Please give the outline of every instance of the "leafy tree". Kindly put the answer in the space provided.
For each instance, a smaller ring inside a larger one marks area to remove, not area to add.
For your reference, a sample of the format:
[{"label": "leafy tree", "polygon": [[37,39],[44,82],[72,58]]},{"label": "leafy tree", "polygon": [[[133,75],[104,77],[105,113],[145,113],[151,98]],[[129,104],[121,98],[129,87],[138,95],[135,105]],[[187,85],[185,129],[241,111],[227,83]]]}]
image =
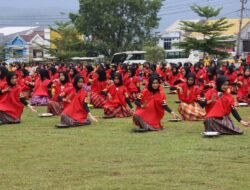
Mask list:
[{"label": "leafy tree", "polygon": [[164,48],[162,48],[158,46],[145,46],[144,49],[145,52],[146,50],[145,59],[145,60],[153,63],[157,63],[160,62],[165,61],[165,52]]},{"label": "leafy tree", "polygon": [[162,5],[163,0],[94,0],[79,0],[80,4],[79,14],[70,14],[70,17],[78,30],[82,33],[88,36],[92,35],[92,39],[99,48],[100,53],[110,57],[113,53],[126,50],[139,50],[143,48],[143,43],[151,38],[151,34],[153,29],[157,27],[160,19],[157,14]]},{"label": "leafy tree", "polygon": [[3,62],[5,57],[6,52],[5,51],[4,46],[0,46],[0,62]]},{"label": "leafy tree", "polygon": [[73,57],[81,57],[86,55],[86,52],[84,51],[83,40],[81,36],[75,27],[69,22],[56,22],[56,26],[54,27],[50,27],[51,31],[54,32],[54,38],[50,40],[50,43],[55,47],[49,48],[49,50],[50,54],[57,57],[57,58],[61,60],[65,60],[69,59]]},{"label": "leafy tree", "polygon": [[[201,50],[204,54],[207,53],[213,55],[227,56],[227,53],[223,49],[230,47],[232,47],[232,43],[228,43],[230,42],[226,41],[233,37],[231,36],[221,36],[221,32],[225,31],[232,26],[226,20],[226,18],[221,18],[217,20],[213,21],[209,20],[213,17],[217,17],[222,9],[220,8],[216,9],[208,6],[202,7],[195,4],[190,7],[197,15],[203,18],[200,22],[181,21],[181,29],[187,34],[184,40],[180,42],[173,44],[187,52],[193,49],[196,50]],[[192,33],[199,33],[202,35],[202,39],[198,39],[189,35]]]}]

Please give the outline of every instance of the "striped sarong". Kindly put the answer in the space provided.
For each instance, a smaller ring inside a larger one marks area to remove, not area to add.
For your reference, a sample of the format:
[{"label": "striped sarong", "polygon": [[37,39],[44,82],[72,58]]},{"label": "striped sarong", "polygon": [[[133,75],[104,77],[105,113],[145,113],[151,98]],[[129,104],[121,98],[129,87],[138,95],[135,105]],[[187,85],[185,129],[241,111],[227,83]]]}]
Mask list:
[{"label": "striped sarong", "polygon": [[15,124],[20,123],[20,119],[15,119],[4,112],[2,111],[0,111],[0,125],[3,124]]},{"label": "striped sarong", "polygon": [[91,102],[92,105],[93,103],[94,108],[103,108],[103,107],[106,102],[106,96],[98,94],[99,93],[91,92],[90,96]]},{"label": "striped sarong", "polygon": [[134,124],[138,126],[139,128],[149,131],[159,131],[163,129],[157,129],[152,126],[146,122],[139,116],[135,114],[133,116],[133,120]]},{"label": "striped sarong", "polygon": [[64,124],[68,125],[69,126],[74,126],[72,127],[77,126],[90,125],[91,123],[92,122],[88,119],[87,119],[82,123],[77,121],[65,114],[62,114],[61,117],[61,123]]},{"label": "striped sarong", "polygon": [[229,116],[225,116],[221,118],[209,118],[205,119],[204,126],[205,124],[205,131],[208,132],[219,132],[220,134],[229,135],[238,135],[243,134],[243,130],[238,127],[235,127],[232,121]]},{"label": "striped sarong", "polygon": [[55,101],[49,101],[48,105],[47,109],[48,107],[48,113],[52,113],[54,115],[61,115],[62,112],[64,107],[63,108],[63,104],[60,103]]},{"label": "striped sarong", "polygon": [[123,106],[114,107],[104,106],[104,117],[110,118],[113,117],[123,118],[124,117],[128,117],[132,116],[132,112],[127,108]]}]

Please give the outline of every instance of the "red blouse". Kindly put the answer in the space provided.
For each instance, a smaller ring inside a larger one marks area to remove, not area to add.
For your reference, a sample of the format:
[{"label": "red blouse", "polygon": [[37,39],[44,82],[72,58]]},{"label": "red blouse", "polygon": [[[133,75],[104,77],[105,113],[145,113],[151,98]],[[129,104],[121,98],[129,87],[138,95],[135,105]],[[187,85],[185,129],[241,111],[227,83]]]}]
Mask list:
[{"label": "red blouse", "polygon": [[174,86],[174,84],[177,80],[181,79],[182,76],[181,73],[179,73],[175,75],[171,74],[168,78],[168,81],[170,85],[170,86]]},{"label": "red blouse", "polygon": [[216,101],[209,104],[205,107],[206,111],[206,118],[215,117],[221,117],[229,115],[231,112],[231,107],[234,106],[234,99],[232,95],[226,92],[224,92],[222,97],[219,97],[218,95],[218,91],[215,89],[209,89],[205,95],[206,101],[211,100],[213,95],[216,94]]},{"label": "red blouse", "polygon": [[52,99],[54,101],[58,101],[58,97],[61,93],[65,92],[63,91],[69,88],[72,87],[72,84],[68,82],[69,83],[64,84],[64,85],[59,82],[54,82],[52,86],[52,91],[54,91],[54,93]]},{"label": "red blouse", "polygon": [[139,82],[139,80],[137,76],[133,76],[135,77],[126,78],[124,82],[124,84],[126,87],[128,91],[128,93],[137,92],[138,92],[137,85]]},{"label": "red blouse", "polygon": [[109,86],[107,90],[107,94],[108,93],[112,96],[112,100],[109,100],[109,98],[107,98],[107,103],[106,101],[105,106],[112,107],[122,106],[126,106],[125,93],[127,93],[127,90],[125,86],[118,86],[118,87],[113,84],[114,85]]},{"label": "red blouse", "polygon": [[[18,85],[17,85],[13,87],[12,86],[10,91],[2,94],[0,98],[0,111],[7,113],[9,115],[15,119],[20,119],[23,111],[24,106],[20,101],[20,95],[22,91],[22,88]],[[9,87],[9,86],[6,82],[4,86],[2,86],[2,89],[5,89]]]},{"label": "red blouse", "polygon": [[186,84],[188,83],[183,83],[179,85],[178,86],[182,88],[182,95],[178,89],[177,93],[178,91],[178,96],[179,100],[180,100],[185,103],[190,104],[198,100],[199,94],[200,96],[201,91],[198,87],[194,85],[190,87]]},{"label": "red blouse", "polygon": [[165,101],[166,103],[166,96],[164,92],[162,91],[160,91],[156,93],[155,94],[150,91],[147,89],[146,89],[141,92],[142,96],[141,102],[142,106],[144,103],[146,106],[142,108],[141,107],[137,107],[135,113],[135,115],[137,115],[141,117],[145,122],[149,124],[156,129],[160,129],[164,127],[160,124],[160,122],[164,115],[164,109],[162,105]]},{"label": "red blouse", "polygon": [[41,81],[41,79],[39,78],[35,81],[35,85],[33,93],[32,97],[33,96],[44,96],[48,97],[49,96],[48,92],[48,88],[47,87],[50,82],[50,80],[48,79],[43,80],[45,81]]},{"label": "red blouse", "polygon": [[86,119],[88,114],[86,110],[85,110],[83,106],[87,95],[86,91],[84,89],[80,89],[80,90],[76,92],[75,90],[73,91],[72,92],[72,99],[70,104],[65,108],[64,107],[63,113],[67,115],[77,121],[81,123],[83,123]]},{"label": "red blouse", "polygon": [[93,80],[91,87],[91,92],[94,92],[100,94],[103,90],[107,88],[108,84],[108,82],[106,81],[100,81],[96,78],[94,79]]},{"label": "red blouse", "polygon": [[242,97],[249,95],[247,94],[250,93],[250,77],[246,78],[242,76],[240,76],[237,81],[242,83],[241,84],[239,87],[237,95],[238,99],[240,97]]},{"label": "red blouse", "polygon": [[32,82],[32,78],[30,76],[22,77],[20,76],[17,81],[17,84],[20,85],[23,91],[30,90],[30,87],[25,83],[28,82]]}]

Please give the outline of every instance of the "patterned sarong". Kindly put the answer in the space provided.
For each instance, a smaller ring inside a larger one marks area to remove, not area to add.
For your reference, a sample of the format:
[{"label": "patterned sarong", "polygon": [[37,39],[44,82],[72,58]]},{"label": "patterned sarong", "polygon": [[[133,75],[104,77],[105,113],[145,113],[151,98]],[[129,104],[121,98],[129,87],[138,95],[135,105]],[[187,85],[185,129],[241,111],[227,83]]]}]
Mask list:
[{"label": "patterned sarong", "polygon": [[197,103],[188,104],[183,102],[179,104],[178,110],[184,120],[189,120],[191,121],[200,120],[204,119],[206,114],[205,110],[201,108],[201,106]]},{"label": "patterned sarong", "polygon": [[231,135],[238,135],[243,134],[243,130],[238,127],[235,127],[232,121],[229,116],[226,116],[222,118],[207,118],[204,123],[205,125],[205,131],[208,132],[219,132],[220,134]]}]

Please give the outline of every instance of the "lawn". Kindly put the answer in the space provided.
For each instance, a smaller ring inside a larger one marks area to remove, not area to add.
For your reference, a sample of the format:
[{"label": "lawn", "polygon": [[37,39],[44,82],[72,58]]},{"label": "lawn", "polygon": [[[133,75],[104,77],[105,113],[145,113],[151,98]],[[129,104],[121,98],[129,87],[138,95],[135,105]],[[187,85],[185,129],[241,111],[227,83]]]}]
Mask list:
[{"label": "lawn", "polygon": [[[203,127],[203,122],[187,122],[171,123],[167,120],[171,117],[167,113],[162,122],[165,127],[164,131],[141,134],[137,134],[130,132],[133,127],[132,118],[104,120],[99,118],[99,122],[86,127],[65,129],[58,129],[53,126],[59,122],[59,117],[45,118],[40,118],[26,109],[20,125],[0,126],[0,190],[7,190],[25,189],[34,190],[47,189],[58,190],[67,189],[78,190],[92,189],[101,190],[125,189],[134,190],[155,190],[159,189],[174,190],[250,190],[250,128],[244,128],[245,134],[241,136],[223,136],[216,138],[203,138],[201,134]],[[177,99],[175,95],[167,95],[170,107],[177,112],[177,105],[173,101]],[[242,117],[250,120],[249,107],[238,109]],[[92,110],[93,114],[102,117],[102,110]],[[38,112],[43,112],[46,108],[40,107]]]}]

